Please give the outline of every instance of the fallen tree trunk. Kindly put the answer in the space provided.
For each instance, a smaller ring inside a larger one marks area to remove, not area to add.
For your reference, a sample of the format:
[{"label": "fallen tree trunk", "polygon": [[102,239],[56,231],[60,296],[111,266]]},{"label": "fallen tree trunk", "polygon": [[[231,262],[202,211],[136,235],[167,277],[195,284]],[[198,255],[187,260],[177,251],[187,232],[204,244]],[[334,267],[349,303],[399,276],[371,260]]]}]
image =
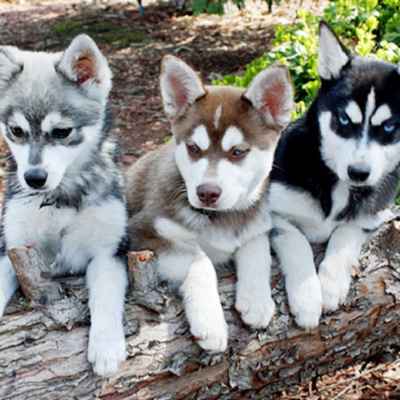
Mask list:
[{"label": "fallen tree trunk", "polygon": [[[347,303],[337,312],[325,315],[317,329],[307,332],[296,327],[289,313],[281,277],[276,267],[273,274],[273,296],[277,305],[277,312],[267,330],[251,331],[243,325],[233,308],[235,275],[232,270],[227,269],[221,272],[220,292],[230,333],[229,351],[222,355],[210,355],[201,350],[191,337],[179,299],[161,284],[155,283],[154,264],[149,253],[131,254],[129,264],[135,285],[126,302],[126,329],[129,357],[115,378],[102,379],[94,375],[87,361],[88,320],[87,295],[83,278],[62,279],[63,298],[43,305],[41,301],[30,304],[20,296],[14,300],[7,313],[0,321],[0,398],[18,400],[45,399],[169,399],[194,398],[199,399],[244,398],[251,393],[257,393],[258,398],[267,398],[291,384],[302,382],[375,354],[390,345],[400,343],[400,228],[397,222],[391,222],[383,228],[364,250]],[[22,254],[22,259],[26,265],[26,257]]]}]

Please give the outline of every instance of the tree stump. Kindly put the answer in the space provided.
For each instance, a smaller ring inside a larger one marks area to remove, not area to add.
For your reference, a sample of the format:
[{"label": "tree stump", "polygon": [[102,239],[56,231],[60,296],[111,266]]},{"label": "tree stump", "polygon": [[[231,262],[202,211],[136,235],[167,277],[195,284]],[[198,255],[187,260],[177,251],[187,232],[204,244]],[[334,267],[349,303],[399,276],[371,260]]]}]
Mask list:
[{"label": "tree stump", "polygon": [[[141,400],[194,398],[198,399],[243,398],[255,393],[257,398],[271,398],[273,393],[371,356],[391,345],[400,343],[400,223],[395,221],[385,225],[363,250],[359,267],[354,270],[354,281],[346,304],[338,311],[324,316],[318,328],[308,332],[298,328],[289,313],[282,278],[277,267],[273,269],[272,284],[277,310],[269,328],[252,332],[241,321],[233,306],[235,293],[235,274],[233,269],[227,268],[221,271],[219,289],[229,328],[229,349],[223,355],[211,355],[201,350],[191,336],[179,298],[162,282],[158,282],[154,270],[156,262],[149,253],[134,253],[129,256],[129,267],[134,280],[126,301],[125,324],[129,357],[115,377],[104,379],[94,375],[87,359],[88,324],[87,295],[83,276],[47,282],[39,279],[39,285],[51,286],[56,296],[47,298],[47,302],[35,301],[35,293],[24,291],[32,299],[28,302],[18,294],[0,321],[0,399],[26,400],[69,399],[106,399],[110,400],[135,399]],[[38,253],[30,252],[31,262],[21,249],[24,266],[38,264]],[[39,290],[39,299],[44,294]]]}]

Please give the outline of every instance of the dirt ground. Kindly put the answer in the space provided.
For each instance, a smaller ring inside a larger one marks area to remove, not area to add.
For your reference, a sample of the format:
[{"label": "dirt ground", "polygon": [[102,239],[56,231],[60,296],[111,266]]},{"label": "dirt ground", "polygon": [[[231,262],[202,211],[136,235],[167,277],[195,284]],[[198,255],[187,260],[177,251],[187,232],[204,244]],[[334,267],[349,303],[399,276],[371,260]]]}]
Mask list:
[{"label": "dirt ground", "polygon": [[[306,7],[318,13],[326,1],[305,0],[283,1],[269,15],[265,1],[249,0],[245,9],[240,11],[231,6],[225,16],[193,16],[184,11],[177,11],[172,5],[144,1],[145,15],[140,17],[136,1],[83,1],[79,2],[65,1],[0,1],[0,45],[14,45],[33,50],[50,50],[55,51],[63,49],[76,34],[86,32],[95,39],[110,62],[114,76],[114,85],[111,98],[114,117],[114,128],[121,140],[124,156],[124,162],[127,166],[144,153],[162,143],[170,137],[167,120],[163,115],[158,87],[158,77],[161,57],[166,54],[178,55],[196,68],[207,82],[223,74],[239,72],[244,65],[268,50],[274,33],[274,26],[278,23],[290,23],[294,20],[296,11],[301,7]],[[388,352],[372,360],[314,380],[308,384],[291,389],[277,398],[284,399],[400,399],[400,362],[397,358],[399,349],[388,349]],[[0,147],[0,162],[4,155],[4,147]]]}]

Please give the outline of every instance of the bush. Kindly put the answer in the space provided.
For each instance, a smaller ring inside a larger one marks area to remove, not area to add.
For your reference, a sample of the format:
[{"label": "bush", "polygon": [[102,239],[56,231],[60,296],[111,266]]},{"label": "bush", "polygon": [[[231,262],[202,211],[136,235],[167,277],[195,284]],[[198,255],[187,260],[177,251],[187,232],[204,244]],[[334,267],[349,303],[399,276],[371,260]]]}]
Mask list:
[{"label": "bush", "polygon": [[[195,15],[198,15],[202,13],[217,14],[221,15],[224,14],[224,5],[229,0],[191,0],[191,6],[192,10]],[[266,0],[270,12],[271,12],[273,3],[279,5],[282,0]],[[231,0],[239,9],[244,6],[245,0]]]},{"label": "bush", "polygon": [[[296,93],[296,106],[294,117],[301,115],[307,108],[315,96],[320,84],[317,67],[318,29],[320,18],[305,10],[300,10],[293,25],[281,25],[277,26],[272,49],[246,66],[243,75],[228,75],[213,83],[246,87],[256,74],[271,64],[278,62],[287,65],[290,70]],[[395,63],[400,62],[400,0],[337,0],[330,2],[323,12],[323,18],[330,24],[347,46],[354,49],[357,54],[364,56],[373,56],[383,60]]]}]

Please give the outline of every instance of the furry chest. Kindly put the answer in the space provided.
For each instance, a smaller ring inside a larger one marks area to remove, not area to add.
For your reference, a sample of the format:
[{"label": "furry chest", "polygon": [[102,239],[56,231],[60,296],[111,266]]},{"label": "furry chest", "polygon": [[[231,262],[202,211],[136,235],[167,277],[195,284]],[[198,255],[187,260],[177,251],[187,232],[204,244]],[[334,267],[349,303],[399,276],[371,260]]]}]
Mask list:
[{"label": "furry chest", "polygon": [[265,214],[264,218],[259,218],[236,232],[232,229],[227,229],[209,228],[202,232],[198,237],[198,242],[200,246],[210,258],[214,264],[220,264],[225,263],[230,260],[236,251],[244,244],[253,238],[263,234],[267,234],[271,226],[269,215]]},{"label": "furry chest", "polygon": [[77,211],[68,208],[58,209],[51,207],[40,207],[42,200],[40,197],[25,197],[11,199],[7,202],[4,217],[4,229],[7,247],[11,247],[25,245],[38,245],[45,248],[57,246],[60,238],[61,232],[69,223]]},{"label": "furry chest", "polygon": [[348,186],[340,183],[335,186],[332,192],[332,205],[331,210],[328,216],[325,215],[319,203],[307,192],[296,190],[286,185],[279,183],[272,183],[269,198],[269,203],[272,210],[288,219],[306,235],[310,242],[318,243],[322,243],[327,241],[335,228],[343,222],[337,220],[338,214],[347,206],[349,198],[349,191]]},{"label": "furry chest", "polygon": [[241,240],[233,232],[215,231],[209,231],[200,235],[198,239],[198,243],[205,253],[207,254],[214,264],[219,264],[227,262],[231,258],[234,253],[241,245]]}]

